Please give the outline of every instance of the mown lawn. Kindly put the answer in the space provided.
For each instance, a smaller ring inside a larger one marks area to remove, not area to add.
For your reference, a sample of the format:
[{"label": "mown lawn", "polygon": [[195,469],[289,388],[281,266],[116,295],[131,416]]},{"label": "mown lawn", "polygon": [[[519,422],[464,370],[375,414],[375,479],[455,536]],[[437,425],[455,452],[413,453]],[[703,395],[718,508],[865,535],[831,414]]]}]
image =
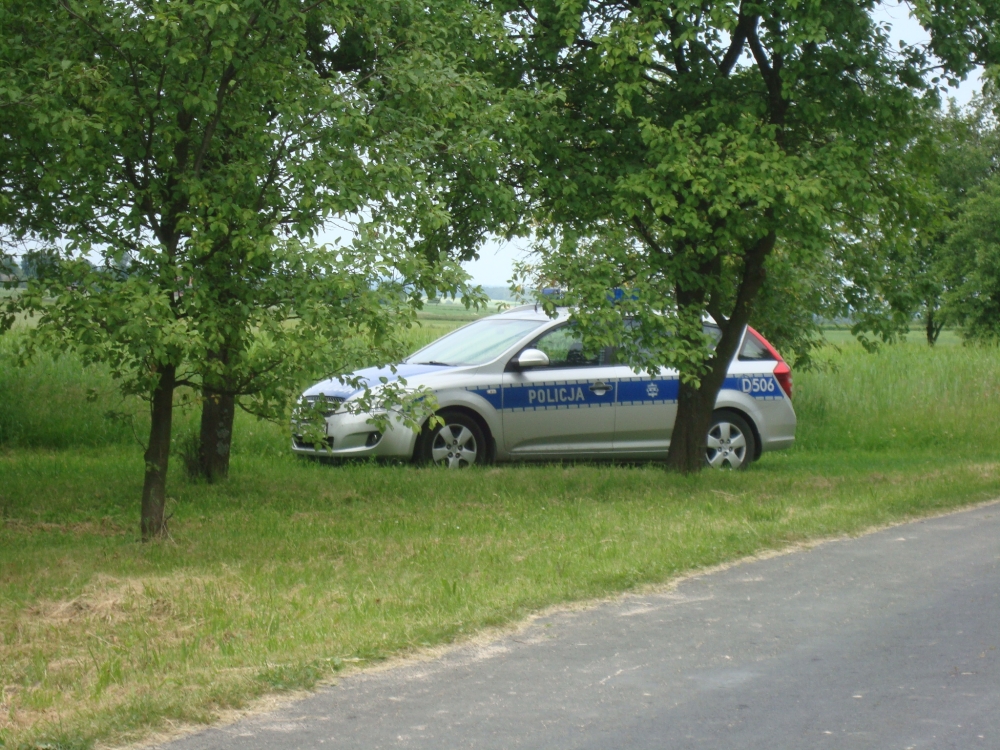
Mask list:
[{"label": "mown lawn", "polygon": [[[0,411],[0,435],[8,435],[0,464],[0,745],[77,747],[134,739],[170,723],[210,721],[220,708],[238,706],[266,692],[306,687],[343,669],[463,637],[484,627],[508,624],[541,607],[662,583],[680,573],[808,539],[845,533],[1000,496],[1000,354],[995,350],[942,345],[931,351],[916,341],[871,356],[850,343],[828,351],[827,371],[795,374],[801,441],[793,451],[767,456],[749,472],[673,476],[654,465],[560,465],[491,467],[455,473],[405,466],[358,464],[331,466],[297,460],[288,455],[281,429],[241,419],[230,481],[214,487],[189,481],[175,460],[170,481],[171,539],[145,546],[137,541],[137,499],[141,484],[141,451],[119,421],[98,432],[113,397],[98,373],[83,374],[68,360],[14,373],[0,358],[0,392],[45,394],[49,423],[38,423],[30,409]],[[100,392],[95,402],[81,401],[60,424],[59,394],[83,378]],[[76,439],[63,436],[67,428],[83,424]]]}]

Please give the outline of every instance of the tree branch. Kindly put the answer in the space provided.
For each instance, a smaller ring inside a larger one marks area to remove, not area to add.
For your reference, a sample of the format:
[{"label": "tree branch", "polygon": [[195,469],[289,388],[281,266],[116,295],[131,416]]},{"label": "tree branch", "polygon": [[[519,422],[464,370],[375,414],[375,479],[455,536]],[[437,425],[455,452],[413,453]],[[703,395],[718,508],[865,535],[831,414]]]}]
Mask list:
[{"label": "tree branch", "polygon": [[683,75],[689,73],[689,68],[684,54],[683,43],[676,43],[681,34],[680,25],[674,17],[670,17],[667,22],[671,35],[671,45],[673,48],[673,54],[675,66],[678,73]]},{"label": "tree branch", "polygon": [[775,53],[773,60],[769,60],[766,52],[760,40],[756,26],[748,34],[748,40],[757,66],[768,92],[770,120],[772,124],[780,125],[784,123],[784,118],[788,103],[783,98],[780,72],[782,60],[780,55]]},{"label": "tree branch", "polygon": [[635,216],[632,219],[633,224],[636,228],[643,239],[650,248],[663,255],[669,254],[662,246],[657,243],[649,229],[639,217]]},{"label": "tree branch", "polygon": [[749,36],[756,33],[756,28],[759,21],[759,15],[747,16],[743,15],[742,6],[739,19],[729,48],[719,66],[720,71],[723,76],[728,76],[739,59],[743,51],[744,46]]}]

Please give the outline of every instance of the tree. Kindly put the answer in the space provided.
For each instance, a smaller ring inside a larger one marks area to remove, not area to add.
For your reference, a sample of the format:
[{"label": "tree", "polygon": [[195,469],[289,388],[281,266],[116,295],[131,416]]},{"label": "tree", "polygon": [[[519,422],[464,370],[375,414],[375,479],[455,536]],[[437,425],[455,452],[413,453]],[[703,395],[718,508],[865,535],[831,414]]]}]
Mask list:
[{"label": "tree", "polygon": [[[22,271],[20,265],[17,263],[13,245],[0,228],[0,276],[5,277],[2,280],[5,286],[12,286],[19,282]],[[0,312],[0,321],[2,321],[2,312]],[[0,323],[0,332],[4,326]]]},{"label": "tree", "polygon": [[[364,145],[369,179],[393,169],[395,184],[365,185],[372,226],[378,225],[377,252],[394,261],[384,266],[383,276],[403,270],[406,284],[379,294],[406,298],[408,315],[392,318],[394,332],[410,326],[423,293],[456,293],[462,279],[448,262],[472,258],[487,233],[517,224],[518,216],[512,188],[497,179],[504,169],[504,153],[496,141],[506,128],[504,110],[466,60],[483,63],[493,55],[489,35],[499,36],[499,27],[491,27],[492,19],[458,3],[437,6],[432,30],[414,23],[410,12],[395,7],[382,30],[351,26],[342,36],[330,35],[314,14],[306,20],[306,57],[320,80],[352,85],[358,105],[373,108],[366,122],[376,124]],[[287,381],[286,396],[299,389],[310,368],[298,358],[286,356],[262,369],[242,343],[259,324],[234,314],[234,304],[273,310],[281,307],[268,297],[269,270],[231,267],[241,253],[219,253],[213,288],[228,296],[229,320],[217,329],[229,332],[210,353],[202,377],[203,398],[199,455],[202,474],[211,481],[228,473],[229,443],[237,398],[244,395],[240,405],[258,416],[274,417],[285,404],[262,398],[281,377]],[[441,55],[386,55],[381,50],[390,44],[409,45],[430,34],[434,44],[447,49],[448,67],[441,67]],[[390,362],[402,355],[398,336],[389,347],[385,341],[378,359]],[[248,212],[257,234],[266,235],[268,218],[256,210]],[[468,302],[478,298],[465,289]]]},{"label": "tree", "polygon": [[[31,285],[10,305],[39,315],[34,339],[73,346],[86,361],[106,361],[126,391],[148,397],[152,408],[140,521],[143,539],[165,533],[164,504],[175,390],[183,385],[212,396],[247,396],[256,414],[282,413],[304,380],[398,357],[401,331],[411,323],[423,294],[459,289],[465,279],[448,247],[432,238],[449,225],[452,188],[431,166],[449,158],[459,167],[496,151],[480,126],[489,109],[465,64],[463,38],[489,33],[487,22],[462,3],[352,2],[282,0],[105,2],[96,0],[13,1],[0,14],[5,203],[0,208],[0,223],[45,240],[64,239],[67,249],[55,273]],[[354,225],[356,238],[345,246],[317,246],[312,238],[332,216]],[[483,210],[470,220],[462,249],[472,252],[493,215]],[[386,388],[377,396],[386,407],[410,398],[401,389]],[[96,254],[102,259],[98,269],[86,259]],[[416,228],[418,248],[405,232]]]},{"label": "tree", "polygon": [[947,223],[936,238],[935,255],[938,291],[942,299],[941,309],[948,319],[962,327],[962,333],[966,340],[995,343],[1000,337],[1000,229],[997,224],[1000,208],[1000,130],[997,123],[997,114],[1000,102],[996,88],[987,85],[980,99],[974,101],[964,112],[952,111],[947,121],[953,131],[958,130],[964,137],[946,141],[939,178],[950,209]]},{"label": "tree", "polygon": [[42,279],[56,272],[59,260],[58,251],[53,248],[39,248],[26,251],[21,257],[20,266],[22,274],[25,279]]},{"label": "tree", "polygon": [[1000,340],[1000,224],[1000,176],[994,175],[982,182],[959,207],[951,224],[944,255],[940,260],[947,283],[944,299],[944,308],[952,320],[961,325],[964,337],[969,340],[995,342]]},{"label": "tree", "polygon": [[[979,193],[997,173],[1000,161],[1000,134],[995,123],[997,96],[993,86],[987,82],[981,95],[976,97],[963,109],[952,102],[947,110],[936,117],[930,137],[936,153],[933,172],[939,210],[918,238],[910,271],[913,278],[914,295],[922,316],[927,343],[933,347],[944,325],[969,319],[962,300],[970,291],[965,260],[975,257],[966,246],[972,228],[967,210],[981,212],[982,202],[989,199]],[[970,206],[970,201],[977,201],[976,207]]]},{"label": "tree", "polygon": [[[931,193],[921,169],[927,157],[916,138],[925,131],[937,81],[926,82],[923,71],[940,64],[951,78],[965,74],[974,60],[991,59],[993,11],[979,6],[912,6],[933,37],[930,50],[909,46],[893,51],[886,31],[869,15],[874,3],[824,2],[729,2],[712,4],[634,0],[540,1],[508,6],[508,21],[522,37],[521,55],[511,61],[508,85],[529,84],[548,93],[558,103],[540,114],[528,113],[540,169],[525,178],[539,216],[544,251],[539,274],[565,288],[562,303],[577,307],[573,317],[593,346],[618,343],[635,368],[678,367],[682,383],[667,465],[685,472],[700,469],[713,406],[742,333],[769,278],[793,284],[809,274],[832,281],[838,306],[851,309],[864,329],[889,338],[909,325],[907,291],[897,280],[896,265],[906,260]],[[713,349],[701,329],[704,315],[714,317],[723,334]],[[938,14],[966,19],[958,28],[942,21]],[[608,295],[613,286],[630,290],[626,295]],[[787,291],[771,287],[772,301]]]},{"label": "tree", "polygon": [[946,111],[936,114],[926,137],[933,154],[927,165],[933,176],[936,210],[919,233],[906,269],[913,292],[914,313],[923,317],[924,333],[928,346],[934,346],[945,325],[957,322],[959,315],[946,301],[952,291],[954,264],[952,239],[956,219],[971,195],[996,171],[998,148],[997,135],[992,125],[995,97],[988,83],[982,95],[975,97],[966,108],[960,108],[952,101]]}]

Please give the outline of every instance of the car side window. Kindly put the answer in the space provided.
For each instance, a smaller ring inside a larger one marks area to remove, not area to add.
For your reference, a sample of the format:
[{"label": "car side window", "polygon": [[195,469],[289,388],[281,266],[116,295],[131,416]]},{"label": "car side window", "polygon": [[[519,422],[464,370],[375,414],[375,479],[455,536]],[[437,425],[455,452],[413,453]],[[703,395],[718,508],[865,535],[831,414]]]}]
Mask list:
[{"label": "car side window", "polygon": [[602,354],[587,356],[584,352],[582,338],[578,331],[569,326],[563,326],[547,333],[538,340],[533,347],[543,351],[549,358],[549,368],[557,368],[598,366],[602,364]]},{"label": "car side window", "polygon": [[717,324],[711,323],[703,323],[703,332],[710,340],[709,348],[714,351],[723,334]]},{"label": "car side window", "polygon": [[[721,338],[722,333],[718,326],[713,323],[703,323],[703,332],[709,339],[709,349],[714,350]],[[618,364],[626,364],[621,354],[619,349],[615,348],[608,357],[609,361]],[[632,331],[637,327],[634,321],[626,320],[626,329]],[[649,352],[643,351],[644,355]],[[640,340],[640,349],[642,349]]]},{"label": "car side window", "polygon": [[762,343],[749,331],[746,332],[744,343],[740,352],[739,357],[739,361],[765,361],[775,359]]}]

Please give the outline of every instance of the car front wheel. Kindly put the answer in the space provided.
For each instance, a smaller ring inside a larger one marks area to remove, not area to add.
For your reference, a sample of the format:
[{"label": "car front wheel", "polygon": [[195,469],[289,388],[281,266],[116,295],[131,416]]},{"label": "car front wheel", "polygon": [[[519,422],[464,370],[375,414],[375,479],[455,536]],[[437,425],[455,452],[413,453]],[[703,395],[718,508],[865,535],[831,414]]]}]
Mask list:
[{"label": "car front wheel", "polygon": [[437,415],[445,423],[432,428],[425,427],[425,434],[422,441],[421,459],[427,463],[451,469],[457,469],[485,462],[487,446],[483,431],[474,419],[460,412],[443,411]]},{"label": "car front wheel", "polygon": [[721,410],[714,413],[712,423],[707,436],[706,461],[711,468],[746,469],[754,459],[756,447],[754,433],[745,419],[732,411]]}]

